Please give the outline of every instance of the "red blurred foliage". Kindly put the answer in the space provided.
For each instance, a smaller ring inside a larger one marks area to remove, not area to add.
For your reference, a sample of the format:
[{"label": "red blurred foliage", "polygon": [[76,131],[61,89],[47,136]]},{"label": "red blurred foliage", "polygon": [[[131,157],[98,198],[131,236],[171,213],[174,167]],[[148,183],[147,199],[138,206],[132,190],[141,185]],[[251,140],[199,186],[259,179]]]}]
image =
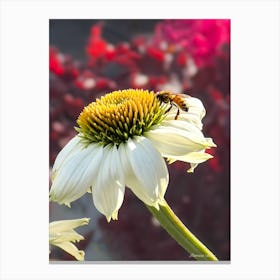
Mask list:
[{"label": "red blurred foliage", "polygon": [[[151,36],[137,36],[129,42],[121,42],[114,45],[103,38],[102,31],[105,21],[92,27],[86,47],[87,61],[82,63],[59,51],[54,47],[50,47],[50,164],[51,167],[58,152],[75,133],[73,127],[80,112],[84,106],[104,94],[118,89],[133,88],[142,88],[155,91],[166,89],[179,93],[184,92],[201,99],[205,106],[207,113],[203,121],[204,125],[203,132],[208,137],[212,137],[218,147],[210,151],[214,158],[200,165],[193,174],[186,174],[187,165],[179,162],[170,165],[170,184],[166,196],[173,209],[187,226],[223,260],[230,260],[230,149],[230,20],[164,20],[157,23]],[[110,249],[118,251],[123,260],[185,260],[190,258],[186,254],[161,228],[154,225],[148,212],[143,209],[143,205],[128,190],[123,206],[120,211],[118,221],[107,224],[104,218],[100,220],[104,242],[110,243]]]},{"label": "red blurred foliage", "polygon": [[95,25],[91,28],[91,32],[89,42],[86,48],[86,51],[87,53],[91,58],[96,60],[97,59],[100,57],[104,56],[104,55],[106,52],[107,46],[107,42],[101,38],[101,34],[102,30],[101,31],[102,26],[100,25]]},{"label": "red blurred foliage", "polygon": [[195,20],[166,20],[157,25],[155,33],[156,42],[159,44],[165,39],[169,44],[175,44],[183,49],[193,57],[198,67],[201,67],[212,63],[216,55],[219,55],[222,46],[229,43],[230,39],[230,20]]},{"label": "red blurred foliage", "polygon": [[50,51],[49,61],[49,65],[50,71],[51,71],[56,74],[60,76],[63,75],[64,71],[64,68],[61,60],[62,60],[58,53],[57,54],[57,50],[53,48],[51,48]]}]

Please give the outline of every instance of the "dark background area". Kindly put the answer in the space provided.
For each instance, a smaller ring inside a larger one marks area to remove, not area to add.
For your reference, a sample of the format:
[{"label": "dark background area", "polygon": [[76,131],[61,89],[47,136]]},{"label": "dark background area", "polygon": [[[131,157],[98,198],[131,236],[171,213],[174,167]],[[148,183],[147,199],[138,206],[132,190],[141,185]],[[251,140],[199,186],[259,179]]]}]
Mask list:
[{"label": "dark background area", "polygon": [[[206,137],[212,137],[218,147],[213,151],[214,158],[199,165],[193,174],[187,174],[187,163],[176,162],[169,166],[170,182],[165,196],[172,209],[187,227],[221,260],[230,260],[230,54],[229,41],[219,45],[218,34],[227,22],[222,20],[217,23],[197,24],[192,21],[136,20],[50,20],[50,169],[59,151],[75,133],[73,128],[76,124],[76,120],[82,108],[99,96],[117,89],[135,87],[135,76],[145,74],[149,81],[142,88],[157,91],[172,84],[175,76],[181,90],[201,99],[208,113],[203,120],[204,125],[203,132]],[[91,195],[87,194],[71,204],[71,209],[50,202],[50,220],[69,219],[87,217],[92,218],[89,226],[77,230],[86,236],[86,240],[79,243],[78,247],[86,251],[86,260],[103,261],[120,260],[124,261],[137,260],[193,260],[157,223],[142,203],[127,188],[124,201],[119,213],[119,219],[109,223],[93,206]],[[54,248],[49,258],[57,260],[73,260],[73,258],[62,251]],[[103,44],[114,46],[115,55],[112,59]],[[92,26],[101,26],[101,35],[92,35]],[[95,80],[95,85],[90,88],[83,86],[90,80]],[[190,72],[192,58],[196,64],[196,71]],[[166,66],[166,55],[174,57],[171,63]],[[169,46],[165,49],[161,49],[162,41]],[[172,36],[168,33],[170,29],[179,36]],[[157,28],[164,31],[157,34]],[[191,48],[184,41],[190,42]],[[143,47],[146,51],[142,52]]]},{"label": "dark background area", "polygon": [[127,42],[129,41],[138,34],[146,34],[150,33],[154,26],[160,20],[85,20],[59,20],[50,20],[50,33],[49,31],[50,44],[55,46],[64,53],[67,53],[80,60],[86,60],[86,54],[84,50],[84,47],[87,43],[90,32],[92,25],[97,23],[104,22],[103,37],[107,39],[110,42],[114,44],[121,42]]}]

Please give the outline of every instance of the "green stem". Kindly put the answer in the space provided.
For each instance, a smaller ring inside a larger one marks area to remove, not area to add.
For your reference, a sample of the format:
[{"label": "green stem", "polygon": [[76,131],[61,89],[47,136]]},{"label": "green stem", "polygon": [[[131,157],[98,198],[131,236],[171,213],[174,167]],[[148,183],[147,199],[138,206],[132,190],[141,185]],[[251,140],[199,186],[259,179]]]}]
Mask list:
[{"label": "green stem", "polygon": [[203,244],[190,232],[175,214],[169,206],[165,200],[164,205],[160,205],[160,209],[158,210],[152,206],[146,205],[148,209],[157,219],[161,225],[177,242],[179,244],[194,258],[197,260],[210,261],[218,261],[215,255]]}]

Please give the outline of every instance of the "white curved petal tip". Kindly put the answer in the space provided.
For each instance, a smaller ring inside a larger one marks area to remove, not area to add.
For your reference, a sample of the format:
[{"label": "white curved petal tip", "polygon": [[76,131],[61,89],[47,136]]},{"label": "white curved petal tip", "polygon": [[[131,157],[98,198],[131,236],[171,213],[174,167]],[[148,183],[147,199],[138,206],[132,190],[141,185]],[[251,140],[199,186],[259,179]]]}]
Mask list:
[{"label": "white curved petal tip", "polygon": [[90,220],[90,218],[83,218],[81,219],[77,219],[80,221],[80,225],[78,226],[88,225],[88,224]]},{"label": "white curved petal tip", "polygon": [[177,160],[175,159],[169,158],[165,159],[167,160],[168,164],[171,164],[175,162]]},{"label": "white curved petal tip", "polygon": [[198,166],[198,163],[192,164],[194,163],[191,163],[191,167],[187,170],[187,173],[194,173],[194,169]]},{"label": "white curved petal tip", "polygon": [[107,221],[108,223],[112,220],[118,220],[118,211],[116,211],[110,215],[106,216]]},{"label": "white curved petal tip", "polygon": [[71,208],[70,203],[66,203],[60,202],[52,191],[52,189],[49,194],[49,201],[51,202],[55,202],[59,204],[59,205],[63,205],[63,204],[69,207],[70,208]]},{"label": "white curved petal tip", "polygon": [[115,211],[112,215],[112,219],[114,220],[118,220],[118,211]]},{"label": "white curved petal tip", "polygon": [[85,253],[83,250],[78,250],[76,254],[72,256],[74,256],[78,261],[84,261]]},{"label": "white curved petal tip", "polygon": [[79,261],[84,261],[85,253],[83,250],[78,250],[78,248],[70,242],[64,242],[57,244],[57,247],[59,247],[74,257]]},{"label": "white curved petal tip", "polygon": [[211,147],[216,147],[218,146],[214,143],[212,138],[205,138],[210,148]]}]

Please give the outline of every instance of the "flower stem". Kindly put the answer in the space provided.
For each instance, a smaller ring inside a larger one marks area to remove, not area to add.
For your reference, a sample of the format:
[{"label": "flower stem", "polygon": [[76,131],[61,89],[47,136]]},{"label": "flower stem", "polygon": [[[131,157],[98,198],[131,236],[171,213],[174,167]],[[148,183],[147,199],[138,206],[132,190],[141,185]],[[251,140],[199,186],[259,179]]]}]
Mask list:
[{"label": "flower stem", "polygon": [[182,246],[191,256],[197,260],[210,261],[218,261],[215,255],[203,244],[191,233],[175,214],[169,206],[165,200],[163,205],[162,203],[159,210],[151,206],[147,205],[146,206],[148,209],[159,222],[164,229],[176,240],[178,244]]}]

